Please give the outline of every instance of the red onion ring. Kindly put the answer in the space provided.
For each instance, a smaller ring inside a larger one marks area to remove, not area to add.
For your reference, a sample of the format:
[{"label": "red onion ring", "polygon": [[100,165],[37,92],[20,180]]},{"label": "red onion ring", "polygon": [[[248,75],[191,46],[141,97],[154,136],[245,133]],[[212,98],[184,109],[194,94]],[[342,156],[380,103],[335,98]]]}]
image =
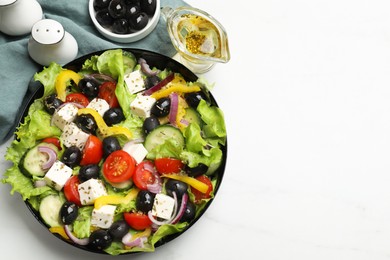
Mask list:
[{"label": "red onion ring", "polygon": [[136,247],[134,246],[140,247],[144,247],[144,242],[146,241],[146,237],[139,237],[133,240],[131,239],[132,237],[131,233],[127,233],[122,239],[122,241],[121,241],[125,246],[130,247]]},{"label": "red onion ring", "polygon": [[78,238],[74,235],[73,234],[70,230],[69,226],[67,225],[65,225],[64,228],[65,232],[70,239],[75,243],[79,245],[85,246],[86,245],[89,243],[89,238],[85,238],[81,239]]},{"label": "red onion ring", "polygon": [[140,64],[142,72],[146,74],[148,76],[154,76],[158,74],[160,72],[158,71],[153,71],[147,63],[145,59],[141,58],[139,58],[138,63]]},{"label": "red onion ring", "polygon": [[169,75],[154,86],[148,89],[143,93],[148,96],[159,90],[170,82],[174,79],[174,73],[169,74]]},{"label": "red onion ring", "polygon": [[147,187],[148,191],[149,191],[156,194],[161,192],[162,190],[162,181],[160,176],[157,171],[152,165],[148,164],[144,164],[144,169],[147,171],[151,172],[154,177],[154,182],[151,184],[147,184]]},{"label": "red onion ring", "polygon": [[178,111],[179,100],[178,95],[178,94],[174,92],[169,95],[171,102],[170,110],[169,115],[169,122],[173,125],[175,126],[176,124],[176,119]]},{"label": "red onion ring", "polygon": [[42,164],[42,168],[43,170],[47,170],[53,165],[57,158],[57,154],[52,148],[45,146],[39,146],[38,149],[39,152],[46,153],[48,156],[48,160],[44,163]]},{"label": "red onion ring", "polygon": [[184,193],[182,197],[182,199],[180,207],[178,212],[174,218],[173,219],[171,223],[174,224],[175,224],[180,220],[184,213],[185,212],[188,200],[188,194],[186,193]]}]

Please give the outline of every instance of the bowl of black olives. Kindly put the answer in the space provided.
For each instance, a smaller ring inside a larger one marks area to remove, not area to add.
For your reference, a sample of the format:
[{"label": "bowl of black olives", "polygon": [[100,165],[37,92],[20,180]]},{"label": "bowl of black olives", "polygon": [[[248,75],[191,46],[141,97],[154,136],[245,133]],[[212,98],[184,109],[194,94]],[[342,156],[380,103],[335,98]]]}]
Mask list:
[{"label": "bowl of black olives", "polygon": [[160,16],[160,0],[89,0],[89,14],[97,30],[108,39],[116,42],[127,43],[138,41],[145,37],[154,30],[158,23]]}]

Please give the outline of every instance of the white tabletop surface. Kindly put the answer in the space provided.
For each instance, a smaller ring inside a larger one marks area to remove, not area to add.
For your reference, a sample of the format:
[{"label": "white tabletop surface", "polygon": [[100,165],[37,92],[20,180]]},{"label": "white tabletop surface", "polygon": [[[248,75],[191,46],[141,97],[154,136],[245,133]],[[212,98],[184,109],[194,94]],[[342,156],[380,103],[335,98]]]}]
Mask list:
[{"label": "white tabletop surface", "polygon": [[[299,260],[390,259],[390,2],[386,0],[323,0],[225,1],[221,0],[203,1],[187,0],[190,4],[206,11],[219,20],[227,30],[230,42],[231,60],[228,64],[219,64],[203,77],[216,84],[213,93],[225,114],[228,133],[228,161],[222,185],[214,201],[205,214],[192,228],[180,237],[151,254],[118,257],[118,259],[167,259],[171,260],[228,259]],[[12,259],[109,259],[109,257],[89,253],[72,247],[55,238],[34,220],[18,195],[10,196],[10,186],[0,184],[1,223],[0,242],[1,252]],[[0,146],[0,173],[10,166],[2,159],[8,144]]]}]

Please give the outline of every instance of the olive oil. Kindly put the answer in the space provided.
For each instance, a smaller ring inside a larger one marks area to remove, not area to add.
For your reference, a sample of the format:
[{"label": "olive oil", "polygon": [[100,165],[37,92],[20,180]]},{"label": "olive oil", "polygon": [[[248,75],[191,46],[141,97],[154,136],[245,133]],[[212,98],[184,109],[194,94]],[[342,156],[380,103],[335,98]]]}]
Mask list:
[{"label": "olive oil", "polygon": [[221,56],[221,41],[218,30],[215,25],[208,20],[200,16],[193,14],[183,14],[179,20],[177,26],[179,41],[185,47],[187,51],[193,54],[211,57],[220,58]]}]

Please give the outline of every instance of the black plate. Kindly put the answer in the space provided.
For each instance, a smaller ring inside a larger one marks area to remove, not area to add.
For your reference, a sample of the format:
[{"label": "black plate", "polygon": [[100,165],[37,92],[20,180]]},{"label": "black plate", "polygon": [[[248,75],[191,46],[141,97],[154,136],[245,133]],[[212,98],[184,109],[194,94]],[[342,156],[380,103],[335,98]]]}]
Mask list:
[{"label": "black plate", "polygon": [[[123,48],[123,50],[128,51],[134,54],[137,60],[141,57],[145,59],[151,67],[155,67],[162,70],[168,68],[173,71],[179,73],[188,81],[195,81],[199,78],[194,73],[180,63],[166,56],[153,52],[144,50],[127,48]],[[157,248],[169,242],[178,237],[192,226],[205,212],[214,199],[211,199],[204,208],[197,218],[192,221],[182,232],[170,235],[163,238],[156,243],[155,246]],[[223,159],[221,165],[215,174],[217,175],[217,183],[214,192],[214,196],[216,195],[221,184],[225,169],[227,154],[227,145],[221,147],[223,154]],[[103,50],[97,52],[91,53],[77,59],[63,66],[64,67],[76,71],[80,70],[85,60],[94,55],[99,55],[107,50]],[[41,84],[33,94],[24,110],[23,115],[21,118],[20,123],[21,123],[28,112],[29,107],[35,100],[43,96],[43,87]],[[105,252],[93,250],[85,246],[81,246],[63,238],[60,235],[52,233],[53,235],[67,243],[81,249],[92,252],[106,254]],[[38,212],[26,201],[26,205],[38,222],[47,228],[50,228],[45,223]],[[213,105],[218,106],[216,101],[210,92],[208,92],[211,101]],[[132,254],[136,252],[129,252],[128,254]]]}]

